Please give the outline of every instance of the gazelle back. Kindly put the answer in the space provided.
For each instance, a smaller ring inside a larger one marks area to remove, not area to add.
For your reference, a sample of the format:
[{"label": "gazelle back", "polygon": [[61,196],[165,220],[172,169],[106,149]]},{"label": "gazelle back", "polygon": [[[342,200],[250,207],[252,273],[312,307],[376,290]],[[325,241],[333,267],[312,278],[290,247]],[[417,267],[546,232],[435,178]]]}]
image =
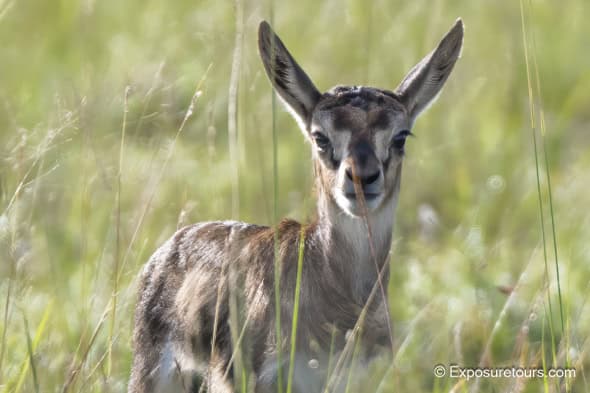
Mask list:
[{"label": "gazelle back", "polygon": [[[270,82],[294,117],[311,145],[318,201],[316,219],[307,226],[285,219],[275,228],[230,221],[201,223],[183,228],[155,252],[143,270],[135,321],[133,368],[128,390],[134,393],[187,391],[223,392],[233,392],[234,383],[247,371],[250,379],[244,382],[255,392],[276,392],[280,382],[284,390],[291,379],[293,392],[339,391],[338,370],[350,353],[350,343],[357,343],[362,358],[369,359],[381,348],[392,348],[387,301],[388,266],[395,208],[399,194],[405,142],[419,113],[437,96],[460,54],[463,36],[463,23],[459,19],[435,49],[413,68],[394,91],[358,86],[339,86],[321,94],[265,21],[259,26],[259,51]],[[294,361],[289,360],[298,261],[302,261]],[[335,359],[333,370],[328,370],[329,358]]]}]

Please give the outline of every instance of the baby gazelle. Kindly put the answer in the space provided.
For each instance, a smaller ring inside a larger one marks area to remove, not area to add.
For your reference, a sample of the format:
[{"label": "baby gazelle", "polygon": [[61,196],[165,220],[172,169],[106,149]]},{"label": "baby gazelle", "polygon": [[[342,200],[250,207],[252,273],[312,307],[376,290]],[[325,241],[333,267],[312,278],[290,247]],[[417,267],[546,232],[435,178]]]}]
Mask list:
[{"label": "baby gazelle", "polygon": [[[230,221],[201,223],[183,228],[155,252],[143,270],[135,321],[133,365],[129,391],[135,393],[160,392],[233,392],[234,382],[244,374],[235,370],[247,370],[249,389],[259,393],[277,391],[279,379],[286,388],[290,366],[293,370],[292,387],[294,392],[309,393],[324,391],[328,376],[328,358],[333,358],[332,366],[345,363],[343,356],[350,358],[350,342],[354,340],[361,357],[370,358],[379,347],[392,346],[385,293],[389,277],[388,265],[395,207],[398,199],[405,141],[417,116],[439,93],[461,52],[463,33],[463,23],[459,19],[434,50],[413,68],[394,91],[358,86],[337,86],[322,95],[265,21],[259,26],[259,51],[266,71],[274,88],[294,117],[311,145],[318,201],[316,219],[308,225],[285,219],[275,228]],[[303,253],[294,365],[289,360],[299,248],[301,240]],[[330,392],[342,388],[336,377],[330,377]],[[279,267],[279,294],[275,298],[275,265]],[[275,250],[280,262],[275,264]]]}]

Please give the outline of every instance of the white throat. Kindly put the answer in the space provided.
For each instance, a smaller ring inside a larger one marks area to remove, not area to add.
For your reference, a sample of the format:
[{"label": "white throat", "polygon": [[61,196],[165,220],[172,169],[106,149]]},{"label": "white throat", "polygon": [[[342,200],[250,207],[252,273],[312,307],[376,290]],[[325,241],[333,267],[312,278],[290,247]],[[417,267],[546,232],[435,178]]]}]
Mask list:
[{"label": "white throat", "polygon": [[367,217],[353,217],[345,213],[334,202],[327,200],[326,196],[320,196],[319,204],[321,235],[324,243],[327,247],[327,255],[337,256],[340,260],[334,262],[348,264],[342,268],[351,271],[350,284],[357,289],[356,293],[362,293],[375,283],[378,267],[381,268],[386,261],[390,249],[394,223],[394,213],[397,202],[397,194],[395,194],[376,211],[369,213]]}]

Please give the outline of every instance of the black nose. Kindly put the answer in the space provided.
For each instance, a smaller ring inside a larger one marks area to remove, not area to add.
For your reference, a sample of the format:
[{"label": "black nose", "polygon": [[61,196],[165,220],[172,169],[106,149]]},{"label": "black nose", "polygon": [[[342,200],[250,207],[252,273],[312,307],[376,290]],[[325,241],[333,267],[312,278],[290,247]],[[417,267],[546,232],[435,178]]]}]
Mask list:
[{"label": "black nose", "polygon": [[[375,172],[375,173],[367,175],[361,174],[359,177],[360,182],[362,186],[366,186],[370,185],[374,183],[378,180],[380,175],[380,171],[379,170]],[[352,181],[354,181],[353,178],[352,168],[349,168],[345,170],[347,177]]]}]

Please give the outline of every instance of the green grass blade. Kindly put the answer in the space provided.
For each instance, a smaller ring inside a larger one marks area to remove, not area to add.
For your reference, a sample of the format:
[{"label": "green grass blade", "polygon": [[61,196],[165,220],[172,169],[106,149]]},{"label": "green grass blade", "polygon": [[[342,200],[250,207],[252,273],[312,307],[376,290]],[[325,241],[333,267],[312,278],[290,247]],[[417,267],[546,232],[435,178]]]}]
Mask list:
[{"label": "green grass blade", "polygon": [[542,193],[541,189],[540,166],[538,154],[538,150],[537,135],[535,119],[535,107],[533,90],[531,77],[528,47],[529,46],[527,36],[523,0],[520,0],[520,9],[523,46],[525,60],[530,113],[531,127],[534,153],[538,201],[543,251],[545,275],[547,286],[547,298],[549,309],[549,323],[552,345],[552,350],[554,354],[554,365],[556,360],[555,351],[556,346],[553,322],[553,313],[550,289],[550,284],[548,263],[547,246],[544,218]]},{"label": "green grass blade", "polygon": [[[242,0],[234,0],[235,26],[234,42],[228,98],[228,145],[230,165],[232,212],[232,219],[239,220],[239,159],[238,136],[238,118],[239,96],[242,60],[244,6]],[[239,291],[240,285],[236,285],[239,276],[231,264],[231,257],[228,266],[229,283],[230,287],[229,292],[230,299],[229,304],[231,339],[237,347],[237,354],[234,360],[233,366],[235,384],[240,391],[245,393],[246,389],[247,374],[244,363],[242,346],[238,343],[240,328],[240,312]],[[234,254],[230,250],[230,255]]]},{"label": "green grass blade", "polygon": [[[53,301],[50,301],[46,308],[41,321],[38,326],[29,352],[33,354],[40,342],[42,336],[45,331],[52,309],[53,305]],[[17,393],[21,391],[23,385],[31,363],[29,356],[22,363],[20,372],[14,389],[11,389],[12,384],[8,383],[5,387],[4,392],[12,391],[13,393]]]},{"label": "green grass blade", "polygon": [[[271,92],[272,144],[273,182],[273,223],[275,227],[274,235],[273,239],[274,243],[274,262],[275,318],[275,331],[277,346],[277,363],[279,366],[277,369],[277,389],[278,393],[282,393],[283,389],[282,362],[282,344],[281,321],[280,289],[281,261],[279,249],[279,239],[278,226],[279,222],[278,205],[278,192],[279,188],[278,167],[278,143],[276,117],[276,111],[277,107],[275,93]],[[270,0],[270,24],[274,26],[274,1]],[[271,40],[271,53],[274,53],[274,40]],[[271,59],[274,63],[274,55]]]},{"label": "green grass blade", "polygon": [[547,374],[547,365],[545,353],[545,330],[546,322],[545,318],[542,319],[541,342],[541,356],[543,371],[544,371],[543,380],[544,391],[545,393],[549,393],[549,388]]},{"label": "green grass blade", "polygon": [[566,331],[565,329],[564,314],[560,275],[558,255],[557,237],[556,233],[555,218],[553,203],[552,191],[550,171],[548,156],[546,147],[545,130],[544,112],[541,109],[541,121],[540,121],[542,133],[542,144],[546,173],[546,178],[548,190],[548,198],[550,212],[551,224],[555,262],[555,268],[558,291],[558,295],[560,315],[562,332],[564,335]]},{"label": "green grass blade", "polygon": [[544,112],[542,102],[542,96],[539,72],[536,55],[536,43],[534,31],[531,34],[533,49],[533,57],[532,55],[534,69],[537,95],[539,102],[539,109],[541,136],[546,178],[548,195],[548,201],[550,212],[553,247],[555,262],[555,268],[558,291],[558,295],[560,310],[560,316],[562,332],[565,335],[565,329],[563,304],[559,266],[558,250],[553,199],[550,170],[549,162],[546,145],[546,125]]},{"label": "green grass blade", "polygon": [[[68,392],[70,387],[74,384],[81,371],[87,360],[90,352],[100,332],[105,321],[108,317],[111,310],[111,303],[109,302],[96,326],[90,339],[77,365],[73,366],[68,375],[61,390],[64,393]],[[108,348],[107,350],[107,356],[108,354]]]},{"label": "green grass blade", "polygon": [[7,288],[7,296],[5,300],[4,310],[3,317],[3,330],[0,345],[0,378],[2,377],[3,365],[3,361],[6,348],[6,340],[8,327],[9,323],[9,319],[10,303],[12,290],[13,280],[9,277]]},{"label": "green grass blade", "polygon": [[292,389],[292,382],[295,363],[296,343],[298,319],[300,296],[301,281],[305,244],[305,230],[302,226],[299,243],[298,256],[297,270],[295,292],[292,323],[291,338],[290,358],[288,376],[287,393],[291,393]]},{"label": "green grass blade", "polygon": [[328,363],[326,371],[326,379],[323,391],[327,391],[328,385],[330,378],[332,370],[333,365],[334,353],[334,347],[336,334],[337,330],[336,327],[333,327],[331,336],[329,353],[328,358]]},{"label": "green grass blade", "polygon": [[358,330],[358,335],[354,339],[356,342],[355,341],[355,345],[351,359],[350,368],[348,371],[347,381],[345,389],[345,393],[350,393],[350,389],[352,381],[352,377],[354,373],[354,366],[360,350],[360,343],[361,339],[360,338],[362,330],[362,328]]},{"label": "green grass blade", "polygon": [[120,262],[121,225],[121,213],[122,173],[127,123],[127,116],[129,111],[128,100],[130,92],[130,85],[125,88],[123,118],[121,130],[121,137],[119,153],[119,165],[117,177],[116,207],[115,242],[115,248],[114,267],[112,275],[112,294],[113,304],[109,329],[107,365],[107,376],[110,376],[112,371],[112,360],[113,340],[116,321],[117,302],[118,290],[118,281]]},{"label": "green grass blade", "polygon": [[38,393],[39,391],[39,385],[38,380],[37,373],[34,360],[34,349],[33,351],[28,322],[25,314],[23,312],[23,321],[25,330],[25,334],[27,343],[27,347],[30,367],[32,372],[33,382],[35,388],[35,392]]}]

